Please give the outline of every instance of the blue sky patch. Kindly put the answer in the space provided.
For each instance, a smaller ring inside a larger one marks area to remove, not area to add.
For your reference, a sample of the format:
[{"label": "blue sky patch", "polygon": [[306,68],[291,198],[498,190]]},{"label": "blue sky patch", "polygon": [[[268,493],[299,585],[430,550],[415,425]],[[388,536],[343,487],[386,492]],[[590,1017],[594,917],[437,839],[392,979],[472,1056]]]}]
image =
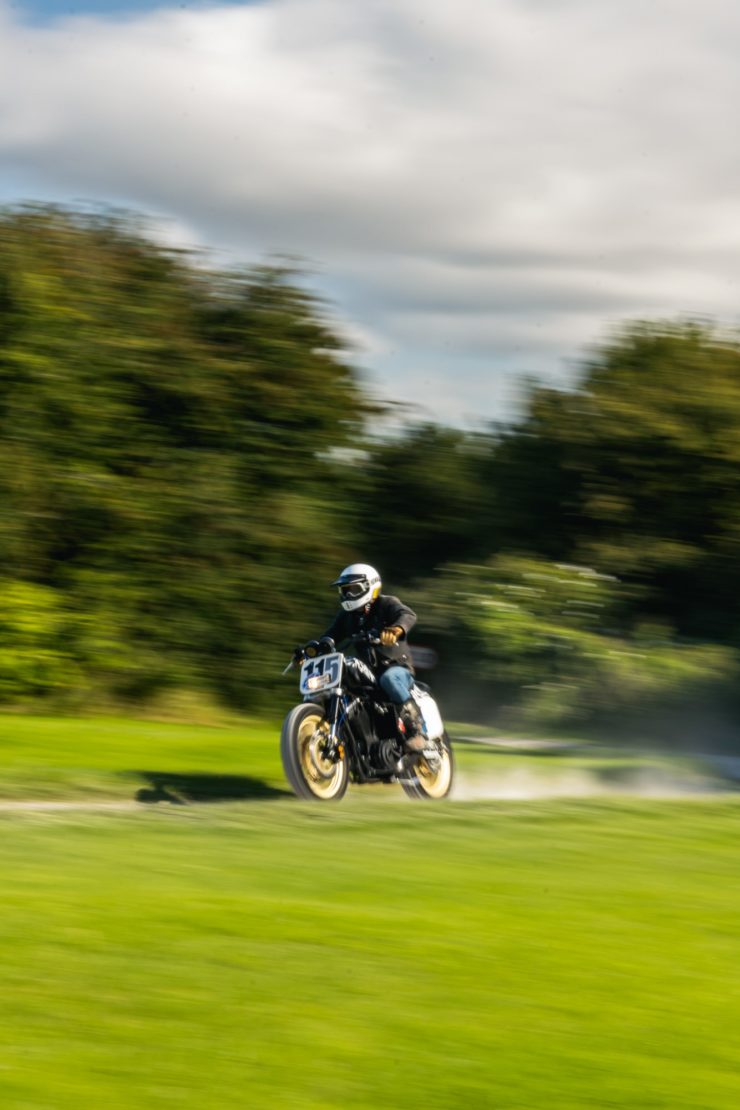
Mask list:
[{"label": "blue sky patch", "polygon": [[[227,4],[235,7],[235,0],[11,0],[10,9],[23,23],[41,25],[76,16],[118,17],[154,11],[161,9],[174,9],[195,10]],[[243,4],[251,0],[241,0]]]}]

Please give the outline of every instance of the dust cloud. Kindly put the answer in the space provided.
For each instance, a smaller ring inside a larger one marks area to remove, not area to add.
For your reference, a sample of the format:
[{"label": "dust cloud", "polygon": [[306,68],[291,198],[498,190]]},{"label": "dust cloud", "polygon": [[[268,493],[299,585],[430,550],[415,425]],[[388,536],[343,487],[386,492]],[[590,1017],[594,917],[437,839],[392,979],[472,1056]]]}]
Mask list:
[{"label": "dust cloud", "polygon": [[661,799],[677,799],[730,793],[737,789],[731,783],[710,775],[680,775],[651,769],[635,772],[621,779],[606,778],[597,772],[585,769],[541,772],[528,768],[505,769],[499,774],[478,775],[467,773],[458,774],[451,796],[451,800],[462,802],[485,800],[534,800],[628,796]]}]

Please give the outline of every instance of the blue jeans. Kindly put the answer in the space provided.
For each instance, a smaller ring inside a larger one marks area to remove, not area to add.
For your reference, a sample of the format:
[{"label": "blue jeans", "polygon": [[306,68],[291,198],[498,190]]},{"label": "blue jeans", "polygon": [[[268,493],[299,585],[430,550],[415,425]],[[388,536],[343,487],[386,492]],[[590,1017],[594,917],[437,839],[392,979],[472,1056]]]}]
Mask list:
[{"label": "blue jeans", "polygon": [[407,668],[393,664],[385,670],[379,678],[379,684],[383,692],[390,701],[396,704],[404,704],[411,696],[411,690],[414,684],[414,677]]}]

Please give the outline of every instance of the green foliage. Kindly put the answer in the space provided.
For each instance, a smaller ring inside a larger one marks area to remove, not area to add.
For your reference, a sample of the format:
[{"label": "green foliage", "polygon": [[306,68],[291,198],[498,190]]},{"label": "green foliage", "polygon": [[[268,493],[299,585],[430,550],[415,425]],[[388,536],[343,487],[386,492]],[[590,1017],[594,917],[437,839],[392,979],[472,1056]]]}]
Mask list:
[{"label": "green foliage", "polygon": [[352,441],[370,410],[317,301],[300,284],[300,276],[279,266],[216,274],[185,254],[166,251],[129,218],[33,209],[7,212],[0,222],[0,567],[5,575],[60,590],[85,624],[82,649],[92,678],[137,698],[167,684],[204,683],[238,705],[251,702],[276,673],[289,646],[326,615],[324,588],[344,556],[345,526],[341,507],[331,500],[331,451]]},{"label": "green foliage", "polygon": [[423,424],[406,428],[400,437],[371,442],[358,470],[356,527],[369,561],[382,567],[387,579],[399,584],[429,574],[444,563],[489,550],[485,545],[488,536],[483,523],[492,494],[482,479],[481,468],[491,444],[486,438],[435,425]]},{"label": "green foliage", "polygon": [[438,636],[442,650],[462,681],[472,679],[490,690],[490,701],[510,700],[521,717],[541,723],[561,723],[599,715],[651,710],[706,698],[736,677],[733,653],[714,645],[684,646],[672,641],[664,629],[656,641],[656,629],[643,628],[636,636],[627,634],[618,628],[624,603],[617,581],[589,568],[504,556],[482,565],[451,564],[420,593],[417,603],[424,613],[424,626]]},{"label": "green foliage", "polygon": [[691,322],[674,324],[646,323],[627,326],[585,363],[577,387],[573,391],[533,390],[526,420],[505,438],[494,464],[495,477],[502,499],[502,542],[549,556],[588,562],[644,587],[634,614],[636,622],[650,615],[668,620],[686,635],[740,642],[740,338],[704,324]]},{"label": "green foliage", "polygon": [[4,580],[0,582],[0,702],[13,702],[52,692],[57,693],[78,689],[83,683],[79,654],[74,643],[74,627],[62,598],[50,589],[20,581]]},{"label": "green foliage", "polygon": [[[133,216],[32,207],[0,211],[0,579],[7,596],[0,696],[6,700],[45,693],[104,691],[114,699],[152,699],[186,687],[246,708],[292,696],[279,676],[290,647],[326,626],[334,601],[325,586],[344,563],[357,559],[378,564],[390,590],[429,578],[417,602],[422,623],[444,641],[442,684],[455,681],[458,639],[464,646],[465,671],[536,714],[553,718],[687,697],[735,675],[725,650],[677,644],[673,636],[740,646],[740,339],[700,322],[630,324],[589,357],[573,390],[532,387],[525,417],[513,427],[472,434],[425,423],[382,438],[367,435],[371,405],[322,304],[307,290],[301,273],[281,265],[217,272],[203,258],[163,248]],[[19,632],[17,605],[36,613],[37,633]],[[668,629],[648,644],[641,628],[650,624]],[[598,567],[602,574],[564,569],[564,562]],[[535,561],[525,564],[510,552],[528,552]]]}]

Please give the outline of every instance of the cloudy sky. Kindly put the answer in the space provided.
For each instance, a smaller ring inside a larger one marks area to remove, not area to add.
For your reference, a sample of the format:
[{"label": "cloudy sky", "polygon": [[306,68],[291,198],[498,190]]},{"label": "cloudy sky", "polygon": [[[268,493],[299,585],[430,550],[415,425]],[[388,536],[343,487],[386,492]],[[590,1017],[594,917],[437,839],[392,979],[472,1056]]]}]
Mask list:
[{"label": "cloudy sky", "polygon": [[358,347],[357,357],[384,395],[421,404],[428,416],[467,424],[510,414],[521,374],[567,381],[580,354],[624,318],[703,314],[736,325],[740,274],[740,7],[735,0],[405,0],[264,0],[223,4],[110,0],[0,0],[0,201],[86,199],[124,204],[158,217],[172,240],[216,248],[226,263],[284,252],[305,257]]}]

